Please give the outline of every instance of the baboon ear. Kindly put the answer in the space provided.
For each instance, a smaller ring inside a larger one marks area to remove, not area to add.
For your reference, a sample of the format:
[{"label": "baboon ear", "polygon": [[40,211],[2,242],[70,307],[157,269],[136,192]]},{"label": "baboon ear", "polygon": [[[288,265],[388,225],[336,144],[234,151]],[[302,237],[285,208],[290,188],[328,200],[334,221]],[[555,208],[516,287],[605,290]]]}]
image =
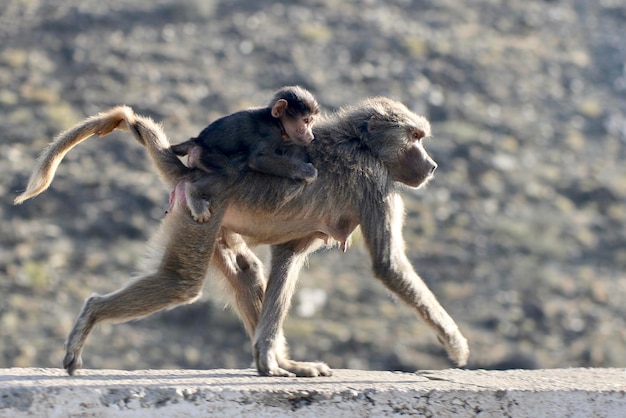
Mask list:
[{"label": "baboon ear", "polygon": [[375,114],[370,117],[370,118],[367,123],[367,129],[370,133],[375,130],[379,128],[383,120],[380,115],[376,114]]},{"label": "baboon ear", "polygon": [[288,104],[287,100],[283,99],[282,99],[277,100],[277,101],[272,108],[271,113],[273,117],[278,118],[283,116],[288,106]]}]

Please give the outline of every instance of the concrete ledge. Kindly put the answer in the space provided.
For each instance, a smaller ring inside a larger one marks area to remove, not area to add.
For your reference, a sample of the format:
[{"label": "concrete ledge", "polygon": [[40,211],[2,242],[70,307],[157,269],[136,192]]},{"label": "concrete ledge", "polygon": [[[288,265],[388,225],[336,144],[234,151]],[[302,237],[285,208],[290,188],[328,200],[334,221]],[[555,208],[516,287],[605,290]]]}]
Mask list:
[{"label": "concrete ledge", "polygon": [[411,373],[377,372],[338,369],[331,378],[270,378],[257,376],[255,370],[151,370],[130,372],[113,370],[79,370],[76,377],[68,377],[61,369],[0,369],[0,417],[85,417],[204,417],[208,416],[253,417],[379,417],[396,415],[474,417],[626,417],[626,369],[577,369],[490,371],[457,369]]}]

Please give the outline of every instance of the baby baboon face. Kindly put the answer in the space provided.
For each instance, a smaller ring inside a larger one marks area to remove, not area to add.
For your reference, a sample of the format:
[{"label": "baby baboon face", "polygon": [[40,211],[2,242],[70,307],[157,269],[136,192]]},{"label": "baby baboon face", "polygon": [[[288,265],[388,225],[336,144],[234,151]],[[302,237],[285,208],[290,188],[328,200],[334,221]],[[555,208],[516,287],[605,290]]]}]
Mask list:
[{"label": "baby baboon face", "polygon": [[298,86],[286,86],[278,91],[270,103],[271,113],[273,117],[279,119],[284,131],[291,141],[299,145],[308,145],[314,138],[312,130],[315,118],[319,113],[319,106],[314,96],[307,90]]},{"label": "baby baboon face", "polygon": [[306,145],[313,141],[314,137],[312,130],[314,122],[314,116],[310,114],[303,114],[292,118],[286,115],[280,118],[286,133],[290,140],[299,145]]}]

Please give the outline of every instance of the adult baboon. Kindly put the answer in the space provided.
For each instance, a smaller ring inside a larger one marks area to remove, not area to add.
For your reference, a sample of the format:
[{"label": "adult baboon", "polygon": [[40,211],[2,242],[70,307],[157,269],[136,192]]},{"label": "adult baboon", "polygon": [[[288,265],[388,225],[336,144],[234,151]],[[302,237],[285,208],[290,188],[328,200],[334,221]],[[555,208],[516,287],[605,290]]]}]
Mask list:
[{"label": "adult baboon", "polygon": [[[402,104],[385,98],[374,98],[321,119],[315,126],[315,140],[307,149],[309,160],[320,170],[317,181],[295,193],[287,186],[290,180],[251,172],[244,173],[241,179],[219,193],[214,203],[215,212],[206,224],[194,224],[188,211],[180,210],[181,184],[173,194],[173,210],[167,215],[159,232],[161,246],[150,271],[122,289],[107,295],[88,298],[68,338],[64,366],[71,375],[81,364],[81,354],[84,343],[93,326],[104,320],[119,322],[148,315],[162,309],[194,300],[200,291],[207,268],[206,262],[199,262],[190,247],[199,246],[201,258],[213,253],[213,261],[229,282],[233,302],[252,341],[257,368],[260,374],[276,376],[308,376],[331,375],[331,369],[323,363],[293,361],[288,358],[283,328],[300,268],[308,254],[321,246],[335,241],[344,243],[359,224],[371,257],[374,275],[405,302],[432,328],[454,362],[460,366],[465,365],[469,354],[467,342],[454,322],[414,270],[405,254],[402,235],[403,203],[398,193],[399,183],[418,188],[431,178],[436,165],[423,148],[422,139],[431,133],[428,121],[410,111]],[[68,150],[91,134],[105,134],[116,128],[129,129],[137,140],[146,147],[161,177],[169,188],[173,188],[190,172],[170,150],[170,143],[161,128],[149,119],[134,114],[130,108],[118,107],[106,113],[90,118],[58,137],[44,152],[24,194],[15,200],[20,202],[41,192],[47,187],[61,158]],[[272,256],[270,272],[266,282],[261,262],[247,246],[270,243]]]}]

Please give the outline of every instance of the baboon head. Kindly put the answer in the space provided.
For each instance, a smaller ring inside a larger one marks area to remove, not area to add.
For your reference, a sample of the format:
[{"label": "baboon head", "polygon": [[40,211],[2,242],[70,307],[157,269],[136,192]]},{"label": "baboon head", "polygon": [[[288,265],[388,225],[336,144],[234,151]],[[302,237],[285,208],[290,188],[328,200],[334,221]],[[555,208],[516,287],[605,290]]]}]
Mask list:
[{"label": "baboon head", "polygon": [[427,119],[412,112],[400,103],[384,98],[372,98],[365,103],[370,112],[365,120],[365,131],[364,138],[367,145],[386,166],[394,180],[415,188],[422,186],[432,177],[437,165],[423,147],[423,139],[429,137],[431,133],[430,124]]}]

